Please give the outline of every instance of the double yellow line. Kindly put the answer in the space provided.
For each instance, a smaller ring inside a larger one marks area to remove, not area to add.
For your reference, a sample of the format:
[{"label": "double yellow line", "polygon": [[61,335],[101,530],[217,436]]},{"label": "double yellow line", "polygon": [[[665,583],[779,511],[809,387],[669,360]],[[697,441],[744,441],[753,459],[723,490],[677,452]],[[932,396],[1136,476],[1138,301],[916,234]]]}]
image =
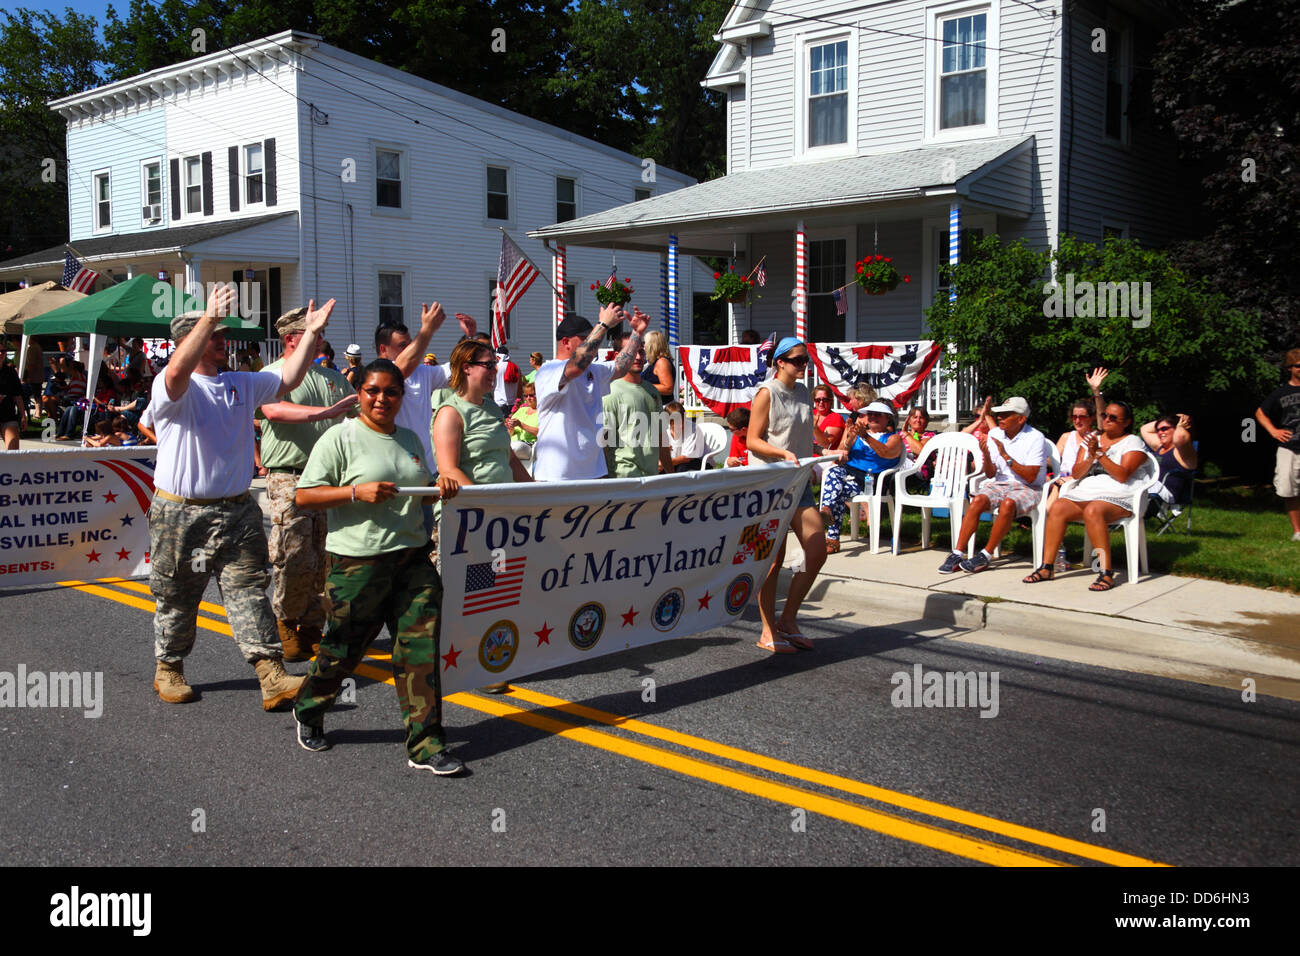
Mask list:
[{"label": "double yellow line", "polygon": [[[515,686],[506,696],[491,699],[468,693],[449,695],[446,701],[664,769],[960,857],[998,866],[1072,866],[1071,857],[1116,866],[1164,866],[1154,861],[839,776]],[[146,584],[107,577],[93,584],[68,580],[60,585],[153,613],[155,602],[135,595],[151,595]],[[201,628],[229,635],[231,631],[221,606],[203,602],[196,623]],[[391,655],[374,653],[356,669],[357,674],[388,685],[394,682],[391,672],[374,665],[388,661]],[[978,832],[974,834],[939,826],[849,799],[845,795]],[[1034,850],[992,841],[987,835],[1027,845]],[[586,725],[560,719],[557,713],[584,721]],[[1044,856],[1033,849],[1050,851],[1067,859]],[[728,764],[702,759],[702,754]],[[785,779],[760,776],[753,770]],[[520,708],[513,701],[534,706]]]}]

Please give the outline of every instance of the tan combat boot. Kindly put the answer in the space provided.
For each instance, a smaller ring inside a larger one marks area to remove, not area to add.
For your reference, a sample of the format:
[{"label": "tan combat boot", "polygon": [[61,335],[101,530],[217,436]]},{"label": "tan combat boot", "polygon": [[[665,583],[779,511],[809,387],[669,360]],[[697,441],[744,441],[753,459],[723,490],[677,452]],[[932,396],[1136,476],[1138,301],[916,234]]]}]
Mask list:
[{"label": "tan combat boot", "polygon": [[181,703],[194,701],[196,692],[185,681],[182,662],[165,662],[159,661],[156,666],[156,670],[153,687],[163,701],[169,703]]},{"label": "tan combat boot", "polygon": [[281,661],[263,658],[254,663],[263,696],[262,707],[267,712],[276,710],[293,703],[306,676],[296,677],[289,674],[284,670]]},{"label": "tan combat boot", "polygon": [[312,659],[312,653],[307,644],[303,642],[299,633],[299,627],[294,624],[277,620],[277,627],[285,662],[298,662]]}]

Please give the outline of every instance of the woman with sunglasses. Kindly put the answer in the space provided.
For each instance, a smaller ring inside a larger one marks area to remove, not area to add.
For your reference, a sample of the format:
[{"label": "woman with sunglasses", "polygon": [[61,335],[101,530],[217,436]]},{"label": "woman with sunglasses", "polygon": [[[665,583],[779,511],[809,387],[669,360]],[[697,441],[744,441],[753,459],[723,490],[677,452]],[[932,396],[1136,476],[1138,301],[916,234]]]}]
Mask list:
[{"label": "woman with sunglasses", "polygon": [[[419,436],[395,424],[404,394],[403,374],[389,359],[377,359],[362,370],[358,391],[360,416],[330,428],[315,444],[296,489],[295,502],[300,509],[329,509],[326,549],[331,561],[325,590],[330,606],[328,626],[295,705],[298,743],[309,751],[324,751],[330,746],[324,734],[324,717],[345,680],[354,670],[385,623],[393,637],[392,668],[405,729],[409,767],[448,776],[462,771],[463,762],[447,753],[441,718],[439,641],[442,582],[429,557],[432,545],[424,531],[419,498],[397,494],[397,486],[427,486],[432,475]],[[443,500],[455,496],[459,484],[444,472],[436,481]]]},{"label": "woman with sunglasses", "polygon": [[833,411],[833,393],[829,386],[823,383],[814,387],[811,393],[812,397],[814,424],[830,441],[829,446],[815,446],[816,453],[821,454],[838,449],[845,426],[844,418]]},{"label": "woman with sunglasses", "polygon": [[[801,380],[809,361],[808,347],[796,337],[786,337],[778,343],[772,354],[774,375],[761,384],[752,402],[747,442],[750,455],[763,462],[797,461],[812,456],[814,444],[829,445],[826,436],[814,425],[810,394]],[[810,486],[806,485],[789,524],[804,551],[805,569],[794,575],[781,616],[775,614],[776,591],[785,552],[784,538],[760,591],[759,599],[762,633],[757,647],[773,653],[794,653],[796,649],[812,650],[812,642],[799,631],[796,617],[798,609],[826,559],[825,529]]]},{"label": "woman with sunglasses", "polygon": [[1129,515],[1133,487],[1144,475],[1148,463],[1142,440],[1131,432],[1132,411],[1126,402],[1113,402],[1106,406],[1101,419],[1101,433],[1091,433],[1086,437],[1083,451],[1070,473],[1078,482],[1064,491],[1048,511],[1045,529],[1045,544],[1041,567],[1024,579],[1025,584],[1053,580],[1055,571],[1051,562],[1063,542],[1067,523],[1082,522],[1094,547],[1101,551],[1101,573],[1088,590],[1106,592],[1115,586],[1111,557],[1109,524]]},{"label": "woman with sunglasses", "polygon": [[1197,452],[1194,446],[1193,426],[1190,415],[1179,413],[1164,416],[1142,426],[1139,433],[1151,451],[1155,454],[1160,467],[1160,484],[1153,487],[1151,504],[1147,517],[1159,511],[1161,503],[1183,505],[1191,500],[1192,483],[1198,463]]},{"label": "woman with sunglasses", "polygon": [[889,404],[874,400],[877,392],[869,386],[861,385],[850,390],[847,408],[853,416],[852,423],[845,430],[838,450],[847,453],[847,460],[842,464],[835,465],[827,471],[821,490],[820,511],[826,519],[826,549],[828,554],[838,552],[841,525],[851,499],[867,490],[869,482],[882,471],[898,466],[905,451],[904,436],[895,426],[895,412]]}]

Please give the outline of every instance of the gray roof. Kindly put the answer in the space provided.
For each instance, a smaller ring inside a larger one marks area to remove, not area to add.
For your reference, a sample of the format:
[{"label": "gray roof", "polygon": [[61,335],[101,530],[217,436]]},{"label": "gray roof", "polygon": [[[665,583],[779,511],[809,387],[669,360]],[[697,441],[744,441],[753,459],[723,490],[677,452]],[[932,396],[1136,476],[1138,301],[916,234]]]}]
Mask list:
[{"label": "gray roof", "polygon": [[816,210],[925,196],[930,191],[961,192],[1001,159],[1011,157],[1032,146],[1033,135],[994,138],[813,163],[797,163],[744,171],[530,232],[532,238],[576,241],[598,234],[733,219],[804,210]]},{"label": "gray roof", "polygon": [[[76,241],[75,252],[80,261],[89,262],[104,258],[153,252],[180,250],[200,242],[258,226],[288,216],[296,215],[296,211],[290,211],[255,217],[185,225],[172,228],[81,239]],[[57,245],[0,263],[0,271],[42,267],[63,263],[66,246]]]}]

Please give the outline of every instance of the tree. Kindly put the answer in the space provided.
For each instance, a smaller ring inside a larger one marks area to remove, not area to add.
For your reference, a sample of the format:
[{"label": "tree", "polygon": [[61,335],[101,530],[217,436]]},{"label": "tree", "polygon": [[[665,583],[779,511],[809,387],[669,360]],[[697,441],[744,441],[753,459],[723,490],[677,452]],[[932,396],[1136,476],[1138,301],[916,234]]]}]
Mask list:
[{"label": "tree", "polygon": [[[1144,249],[1135,241],[1109,238],[1102,248],[1062,235],[1058,250],[1033,251],[1021,240],[1004,247],[996,235],[975,242],[970,257],[954,267],[943,266],[958,293],[955,302],[940,292],[926,314],[932,334],[952,348],[944,359],[950,367],[976,367],[981,391],[1001,398],[1018,394],[1029,399],[1036,424],[1051,432],[1050,422],[1066,423],[1070,402],[1084,395],[1083,375],[1096,365],[1111,368],[1106,394],[1130,401],[1140,422],[1170,411],[1185,411],[1225,427],[1250,414],[1276,373],[1262,358],[1263,344],[1258,317],[1233,306],[1228,294],[1179,270],[1166,252]],[[1114,314],[1122,296],[1097,285],[1108,282],[1125,284],[1129,306],[1120,314]],[[1048,283],[1055,261],[1057,289]]]},{"label": "tree", "polygon": [[1203,236],[1174,249],[1177,262],[1195,274],[1213,277],[1216,287],[1229,293],[1235,306],[1260,313],[1268,347],[1275,353],[1296,345],[1296,317],[1300,312],[1300,276],[1294,266],[1300,251],[1300,163],[1296,145],[1300,130],[1300,0],[1275,0],[1233,3],[1195,0],[1186,4],[1190,22],[1164,35],[1154,62],[1153,95],[1157,115],[1178,138],[1183,156],[1201,163],[1205,171],[1200,199],[1208,222]]}]

